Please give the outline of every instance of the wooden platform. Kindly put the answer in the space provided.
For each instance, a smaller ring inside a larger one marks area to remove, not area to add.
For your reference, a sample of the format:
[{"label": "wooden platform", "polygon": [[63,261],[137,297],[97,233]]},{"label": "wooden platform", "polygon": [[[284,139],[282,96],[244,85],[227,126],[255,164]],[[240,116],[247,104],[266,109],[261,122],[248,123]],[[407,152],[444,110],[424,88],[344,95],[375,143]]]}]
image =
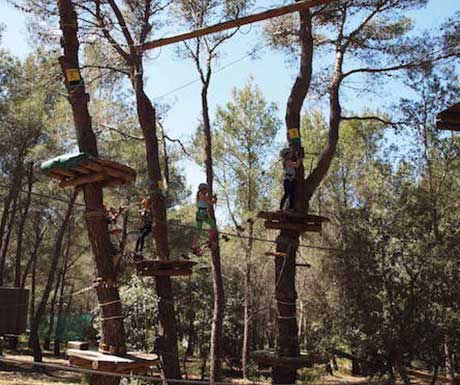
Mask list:
[{"label": "wooden platform", "polygon": [[155,354],[150,354],[135,352],[129,352],[125,355],[111,355],[93,351],[73,349],[68,349],[65,354],[69,357],[69,361],[71,365],[86,369],[128,374],[132,372],[135,373],[143,373],[149,371],[154,366],[159,364],[159,357]]},{"label": "wooden platform", "polygon": [[436,117],[436,122],[437,128],[443,130],[460,131],[460,103],[458,103],[453,105],[447,109],[439,113]]},{"label": "wooden platform", "polygon": [[301,355],[293,357],[283,356],[278,355],[276,352],[266,351],[255,351],[250,353],[250,357],[257,363],[266,366],[282,366],[292,368],[313,367],[313,360],[311,356],[307,355]]},{"label": "wooden platform", "polygon": [[88,351],[89,349],[89,342],[83,341],[68,341],[67,344],[68,349],[74,349]]},{"label": "wooden platform", "polygon": [[59,186],[62,188],[79,186],[92,183],[102,183],[103,186],[110,187],[134,183],[136,179],[136,171],[128,166],[110,160],[95,158],[83,153],[72,155],[66,155],[52,159],[42,164],[41,168],[46,175],[60,181]]},{"label": "wooden platform", "polygon": [[192,274],[192,267],[197,263],[192,261],[186,260],[153,260],[143,259],[145,260],[135,261],[136,270],[138,275],[143,276],[149,276],[153,277],[162,276],[188,276]]},{"label": "wooden platform", "polygon": [[268,229],[291,230],[301,232],[320,232],[322,229],[322,223],[330,221],[327,218],[320,216],[295,212],[278,211],[276,212],[268,212],[262,211],[256,216],[265,220],[264,226]]}]

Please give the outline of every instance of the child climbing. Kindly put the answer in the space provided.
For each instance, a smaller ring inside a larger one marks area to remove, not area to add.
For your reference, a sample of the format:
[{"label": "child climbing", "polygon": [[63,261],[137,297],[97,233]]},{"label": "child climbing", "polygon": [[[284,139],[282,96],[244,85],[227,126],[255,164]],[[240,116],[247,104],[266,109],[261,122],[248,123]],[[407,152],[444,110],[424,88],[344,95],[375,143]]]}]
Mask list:
[{"label": "child climbing", "polygon": [[142,227],[139,234],[136,242],[136,246],[135,251],[136,255],[142,255],[144,244],[145,237],[152,231],[152,226],[153,222],[151,210],[151,205],[152,203],[150,198],[144,198],[140,203],[140,208],[139,213],[142,219]]},{"label": "child climbing", "polygon": [[300,159],[295,159],[294,153],[288,148],[285,148],[279,153],[283,163],[284,175],[283,181],[284,193],[280,202],[280,211],[282,211],[284,207],[286,201],[288,198],[288,210],[294,210],[295,204],[296,178],[296,171],[300,164]]},{"label": "child climbing", "polygon": [[198,188],[196,199],[197,210],[196,215],[196,225],[195,227],[197,231],[194,238],[192,246],[192,250],[195,255],[201,255],[201,250],[198,243],[203,226],[203,222],[206,222],[210,228],[208,232],[208,243],[212,248],[214,243],[217,232],[217,228],[215,220],[212,215],[212,208],[217,200],[216,196],[210,196],[208,186],[206,183],[201,183]]}]

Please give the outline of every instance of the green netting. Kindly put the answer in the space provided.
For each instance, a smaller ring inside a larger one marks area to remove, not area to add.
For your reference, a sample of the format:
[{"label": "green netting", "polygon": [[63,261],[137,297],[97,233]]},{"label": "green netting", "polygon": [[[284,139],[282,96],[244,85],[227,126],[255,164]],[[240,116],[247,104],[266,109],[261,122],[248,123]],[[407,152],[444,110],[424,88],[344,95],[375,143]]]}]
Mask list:
[{"label": "green netting", "polygon": [[86,153],[77,153],[75,154],[68,154],[62,155],[44,162],[41,165],[41,169],[47,176],[51,172],[56,169],[69,169],[78,166],[82,161],[90,159],[92,157]]}]

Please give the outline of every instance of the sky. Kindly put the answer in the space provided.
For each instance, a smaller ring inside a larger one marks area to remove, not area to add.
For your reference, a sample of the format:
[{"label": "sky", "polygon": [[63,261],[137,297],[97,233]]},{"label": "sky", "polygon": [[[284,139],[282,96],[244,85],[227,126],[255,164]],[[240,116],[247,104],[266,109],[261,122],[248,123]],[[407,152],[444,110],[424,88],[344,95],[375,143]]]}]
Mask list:
[{"label": "sky", "polygon": [[[289,65],[284,54],[266,49],[259,51],[256,60],[248,56],[248,52],[253,49],[256,43],[261,41],[259,25],[244,26],[230,42],[223,46],[223,54],[214,68],[226,67],[213,75],[209,95],[211,112],[215,111],[217,104],[222,106],[230,100],[232,89],[244,86],[250,78],[259,86],[268,102],[278,103],[281,119],[283,116],[288,95],[297,71],[296,67]],[[169,135],[180,139],[186,142],[195,131],[200,118],[200,81],[184,86],[199,78],[192,61],[177,58],[175,46],[167,46],[152,53],[152,60],[143,68],[148,78],[147,93],[155,102],[168,103],[171,107],[164,122]],[[15,9],[4,0],[0,0],[0,21],[6,28],[3,34],[1,47],[22,59],[35,48],[28,41],[24,15]],[[460,0],[430,0],[426,8],[411,14],[415,19],[415,33],[438,26],[460,9]],[[374,97],[358,98],[353,95],[345,96],[347,107],[358,111],[367,108],[381,108],[383,104],[390,102],[395,92],[402,92],[392,86],[382,93],[377,93]],[[189,162],[183,163],[189,185],[194,192],[198,184],[204,180],[205,176],[200,167]],[[258,0],[255,11],[260,12],[266,9],[269,2]]]}]

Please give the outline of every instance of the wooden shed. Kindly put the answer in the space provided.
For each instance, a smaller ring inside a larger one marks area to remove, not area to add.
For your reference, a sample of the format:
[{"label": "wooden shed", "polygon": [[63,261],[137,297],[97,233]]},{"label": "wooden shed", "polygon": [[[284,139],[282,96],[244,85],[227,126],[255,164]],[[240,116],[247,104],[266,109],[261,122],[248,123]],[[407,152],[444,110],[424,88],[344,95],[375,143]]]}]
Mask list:
[{"label": "wooden shed", "polygon": [[451,106],[445,110],[439,113],[436,118],[436,124],[438,129],[456,131],[460,131],[460,102]]},{"label": "wooden shed", "polygon": [[26,331],[26,327],[28,310],[29,290],[22,288],[0,287],[0,335],[9,334],[18,335]]}]

